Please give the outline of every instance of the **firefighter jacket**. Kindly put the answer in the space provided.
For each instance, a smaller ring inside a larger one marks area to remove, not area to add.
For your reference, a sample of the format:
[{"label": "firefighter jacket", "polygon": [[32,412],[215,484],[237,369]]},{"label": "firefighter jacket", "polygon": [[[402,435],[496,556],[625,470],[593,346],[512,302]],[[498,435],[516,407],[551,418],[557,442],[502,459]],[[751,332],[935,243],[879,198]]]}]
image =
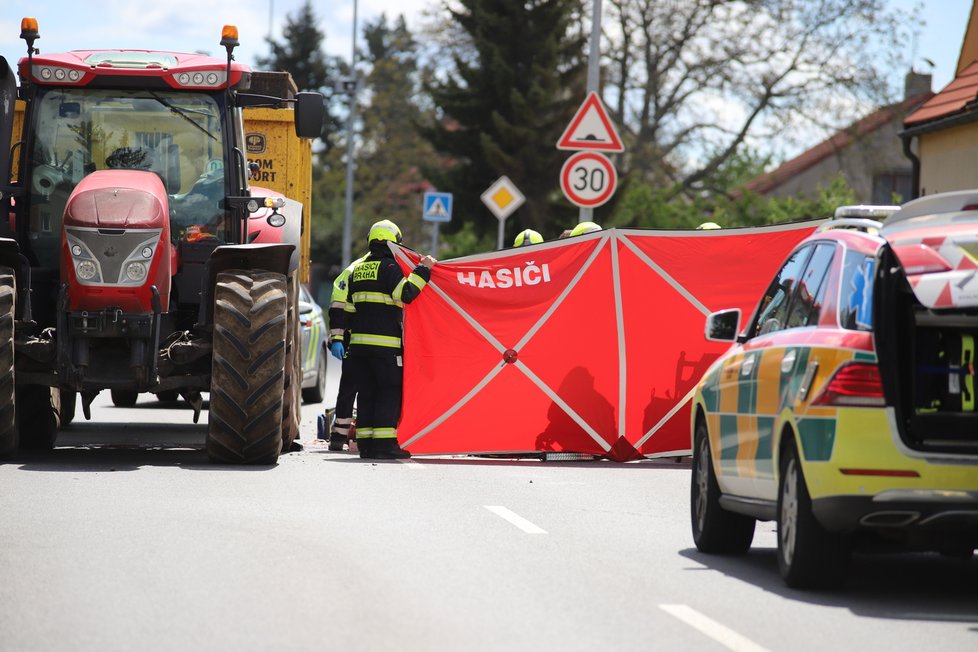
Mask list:
[{"label": "firefighter jacket", "polygon": [[402,353],[403,317],[403,306],[416,298],[430,279],[430,269],[422,265],[416,266],[409,275],[405,277],[386,241],[373,241],[370,245],[370,252],[367,257],[354,265],[349,282],[346,310],[350,320],[348,324],[351,332],[350,355],[398,355]]},{"label": "firefighter jacket", "polygon": [[340,342],[349,347],[348,312],[346,310],[349,279],[355,265],[366,259],[368,255],[364,255],[347,266],[334,280],[330,304],[328,309],[329,325],[329,343]]}]

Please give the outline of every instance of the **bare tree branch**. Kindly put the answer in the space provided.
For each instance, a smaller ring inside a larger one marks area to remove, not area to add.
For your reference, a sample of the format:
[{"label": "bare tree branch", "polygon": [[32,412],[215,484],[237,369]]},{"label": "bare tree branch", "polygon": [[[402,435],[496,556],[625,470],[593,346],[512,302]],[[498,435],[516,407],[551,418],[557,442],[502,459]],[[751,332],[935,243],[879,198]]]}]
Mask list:
[{"label": "bare tree branch", "polygon": [[881,0],[611,0],[608,7],[613,18],[605,32],[606,56],[614,63],[606,72],[606,86],[613,88],[614,114],[621,124],[628,151],[620,167],[622,175],[649,179],[677,178],[684,192],[701,185],[747,144],[760,136],[772,138],[806,129],[825,132],[854,121],[853,107],[877,105],[887,98],[878,62],[894,56],[898,43],[893,37],[905,17],[888,11]]}]

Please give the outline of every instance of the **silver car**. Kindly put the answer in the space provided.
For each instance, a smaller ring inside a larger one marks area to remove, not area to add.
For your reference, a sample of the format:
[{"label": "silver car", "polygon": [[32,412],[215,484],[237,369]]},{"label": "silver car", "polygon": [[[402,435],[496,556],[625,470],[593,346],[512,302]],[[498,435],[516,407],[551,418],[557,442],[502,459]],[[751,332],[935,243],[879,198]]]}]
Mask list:
[{"label": "silver car", "polygon": [[322,309],[315,301],[305,286],[300,286],[299,306],[301,335],[302,383],[302,398],[304,403],[320,403],[324,400],[326,384],[326,368],[328,352],[328,330]]}]

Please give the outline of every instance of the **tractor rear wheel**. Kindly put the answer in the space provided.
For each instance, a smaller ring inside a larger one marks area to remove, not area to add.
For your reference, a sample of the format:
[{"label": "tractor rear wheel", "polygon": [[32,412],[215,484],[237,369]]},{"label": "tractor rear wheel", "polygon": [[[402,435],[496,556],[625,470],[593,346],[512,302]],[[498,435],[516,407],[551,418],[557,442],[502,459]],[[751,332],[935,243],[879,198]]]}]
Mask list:
[{"label": "tractor rear wheel", "polygon": [[209,458],[216,462],[242,464],[275,464],[282,446],[283,402],[286,355],[287,302],[288,298],[287,283],[283,275],[270,272],[236,270],[218,273],[215,290],[214,321],[208,428],[206,447]]},{"label": "tractor rear wheel", "polygon": [[7,267],[0,267],[0,458],[8,457],[15,452],[18,446],[18,434],[16,424],[14,362],[14,334],[16,286],[16,279],[13,270]]}]

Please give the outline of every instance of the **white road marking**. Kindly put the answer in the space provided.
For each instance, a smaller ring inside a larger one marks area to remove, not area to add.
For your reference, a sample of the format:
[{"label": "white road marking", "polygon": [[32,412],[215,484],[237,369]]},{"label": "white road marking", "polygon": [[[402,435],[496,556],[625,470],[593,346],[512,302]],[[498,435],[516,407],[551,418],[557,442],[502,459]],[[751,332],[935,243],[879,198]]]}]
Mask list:
[{"label": "white road marking", "polygon": [[484,507],[525,532],[529,534],[546,534],[546,531],[503,506],[492,506],[486,505]]},{"label": "white road marking", "polygon": [[734,652],[768,652],[767,649],[757,644],[736,632],[702,614],[686,605],[680,604],[660,604],[659,607],[671,615],[689,625]]},{"label": "white road marking", "polygon": [[399,462],[404,465],[413,470],[426,470],[425,466],[411,459],[400,459]]}]

